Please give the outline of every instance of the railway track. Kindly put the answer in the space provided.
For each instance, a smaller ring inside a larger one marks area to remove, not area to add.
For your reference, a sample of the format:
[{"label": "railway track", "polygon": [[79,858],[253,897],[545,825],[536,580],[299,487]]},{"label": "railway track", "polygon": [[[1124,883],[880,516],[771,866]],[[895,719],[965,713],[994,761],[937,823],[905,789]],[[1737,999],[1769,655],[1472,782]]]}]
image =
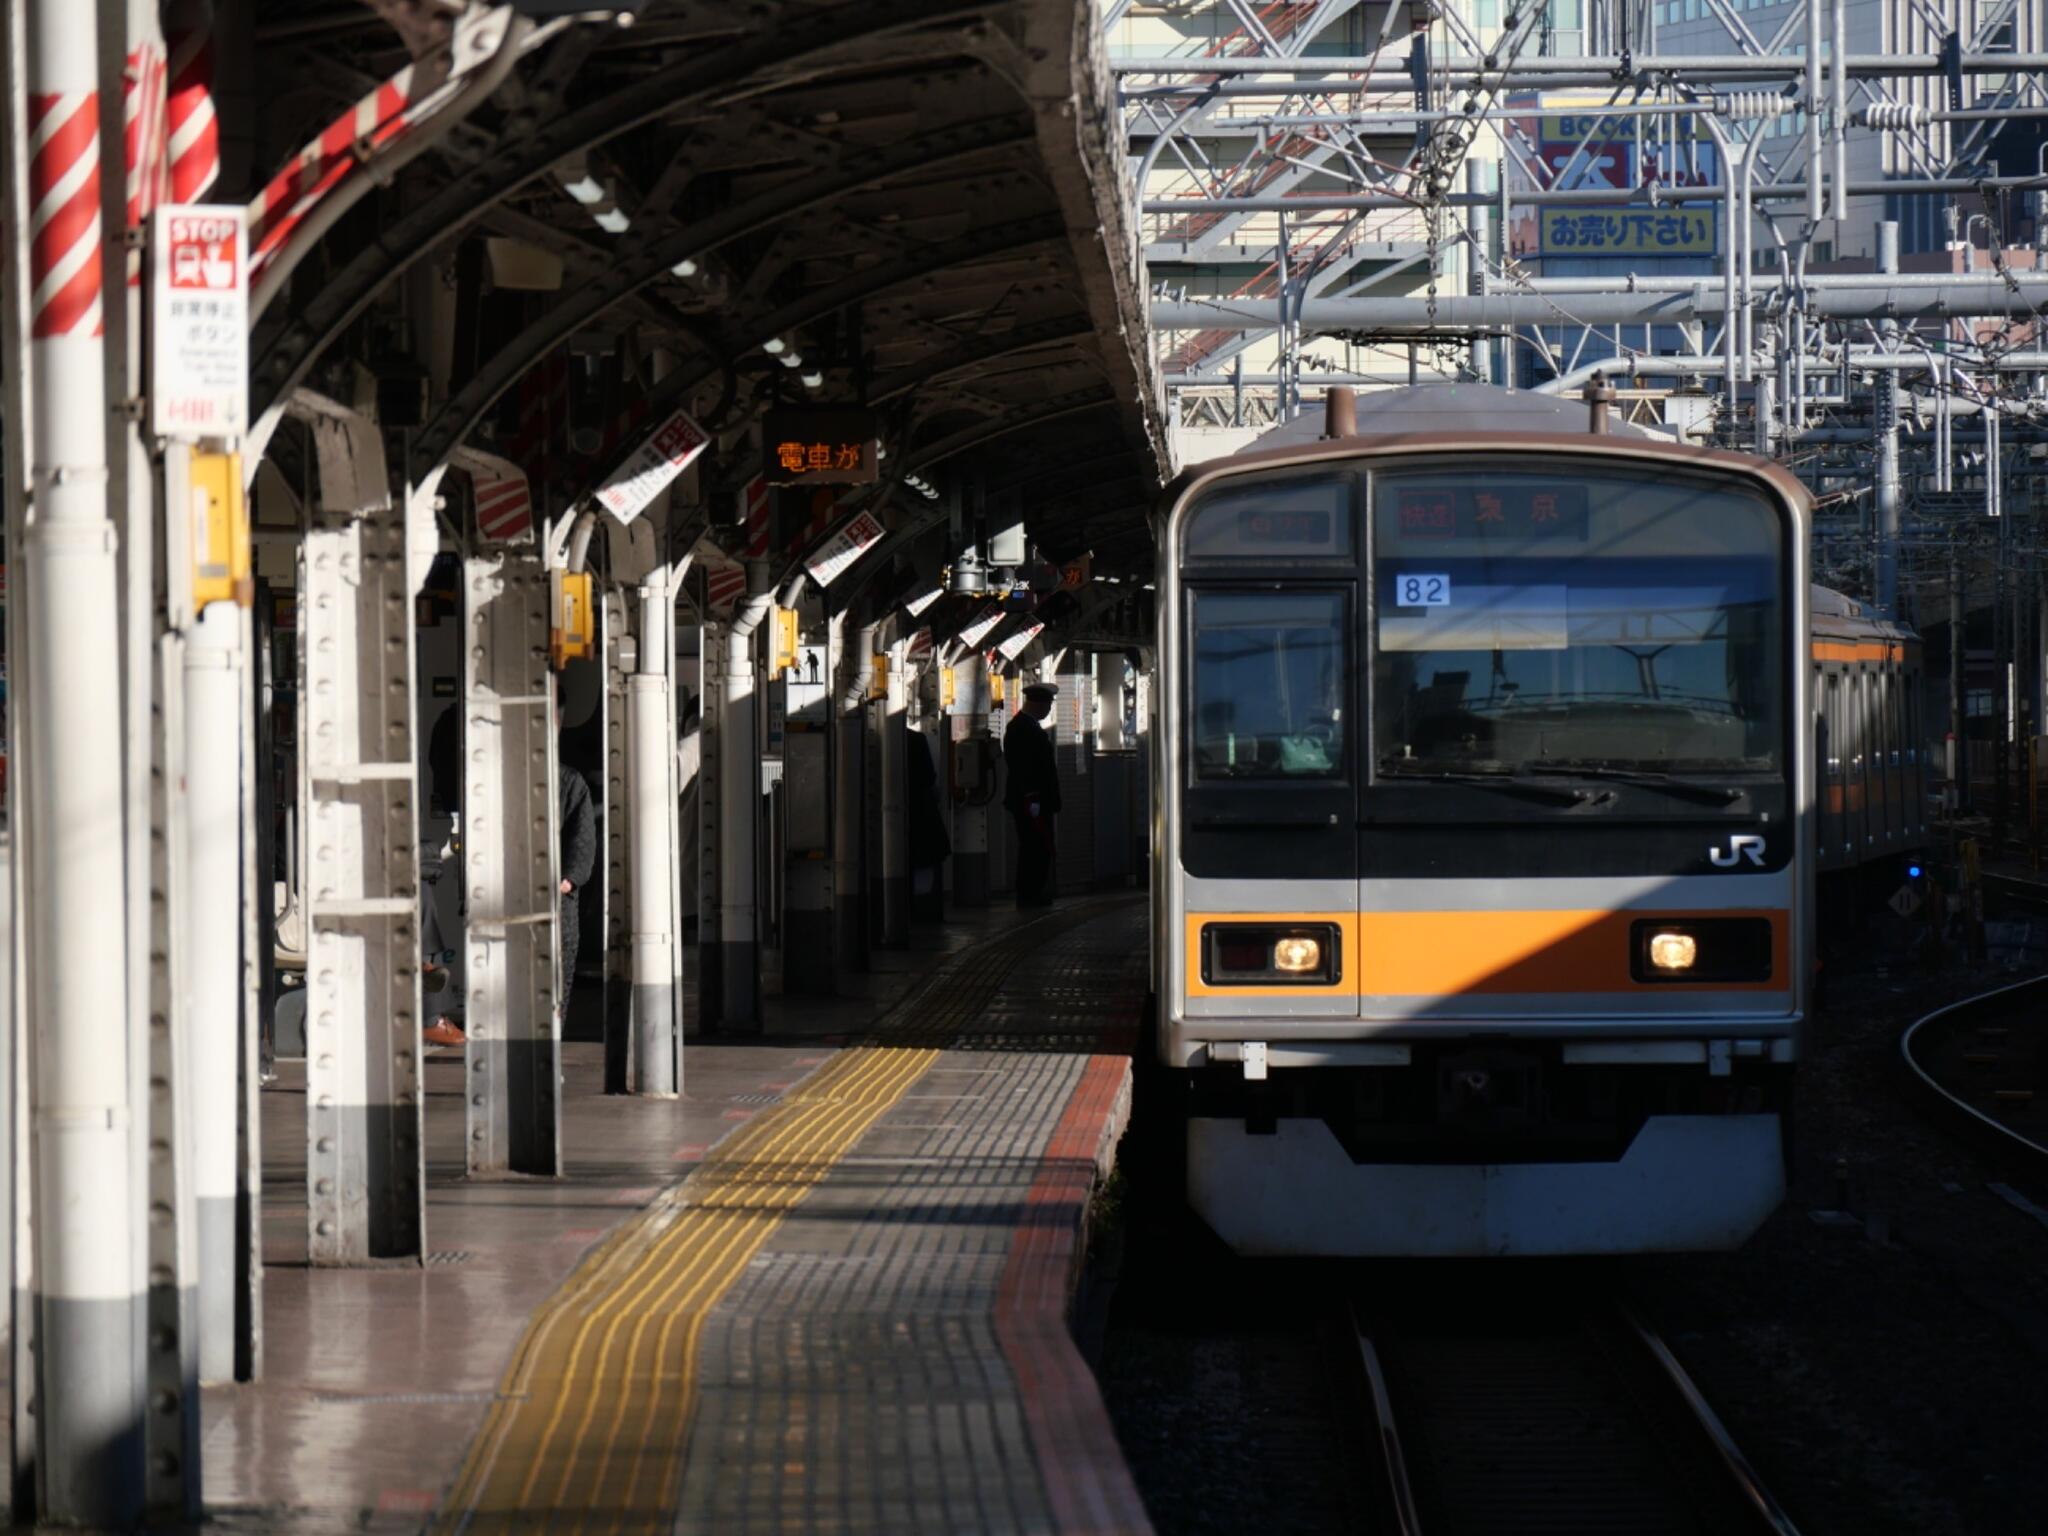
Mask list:
[{"label": "railway track", "polygon": [[1912,1022],[1900,1033],[1899,1048],[1908,1083],[1932,1113],[1958,1135],[1997,1159],[2019,1159],[2037,1171],[2048,1172],[2048,1025],[2041,1016],[2048,999],[2048,975],[1994,989],[1948,1005]]},{"label": "railway track", "polygon": [[1796,1536],[1796,1530],[1663,1341],[1619,1306],[1588,1306],[1580,1315],[1492,1324],[1463,1309],[1455,1317],[1377,1317],[1354,1307],[1350,1320],[1370,1416],[1371,1454],[1384,1513],[1375,1528],[1406,1536],[1730,1536],[1753,1533]]}]

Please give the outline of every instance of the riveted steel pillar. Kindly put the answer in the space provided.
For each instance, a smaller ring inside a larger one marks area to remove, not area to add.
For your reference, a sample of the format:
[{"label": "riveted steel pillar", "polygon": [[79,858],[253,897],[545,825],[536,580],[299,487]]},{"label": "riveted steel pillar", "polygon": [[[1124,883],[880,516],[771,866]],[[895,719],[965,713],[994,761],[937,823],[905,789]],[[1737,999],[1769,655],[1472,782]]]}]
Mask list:
[{"label": "riveted steel pillar", "polygon": [[674,683],[673,598],[666,569],[658,569],[638,586],[638,669],[626,678],[627,753],[625,796],[630,806],[628,927],[630,936],[632,1043],[629,1084],[635,1093],[672,1098],[681,1088],[680,1022],[675,983],[675,956],[679,947],[674,899],[677,807]]},{"label": "riveted steel pillar", "polygon": [[749,591],[730,630],[723,665],[719,726],[720,782],[719,917],[721,970],[720,1029],[729,1033],[756,1033],[760,1026],[759,882],[761,803],[759,677],[754,663],[758,629],[772,605],[765,562],[750,562]]},{"label": "riveted steel pillar", "polygon": [[833,677],[844,677],[844,692],[830,702],[834,728],[833,777],[833,821],[835,961],[838,969],[850,972],[867,969],[869,936],[865,854],[866,843],[867,761],[866,721],[877,625],[842,627],[842,655]]},{"label": "riveted steel pillar", "polygon": [[881,947],[907,948],[910,934],[910,889],[907,819],[908,637],[899,633],[890,641],[880,746],[881,824]]},{"label": "riveted steel pillar", "polygon": [[626,594],[601,578],[597,584],[602,620],[602,660],[604,680],[600,701],[604,747],[601,803],[596,807],[600,820],[600,872],[595,884],[602,904],[604,1028],[609,1056],[630,1059],[632,1034],[632,983],[629,878],[632,811],[627,792],[629,682],[638,647],[629,630]]},{"label": "riveted steel pillar", "polygon": [[467,900],[466,1169],[471,1176],[508,1173],[550,1176],[561,1172],[558,1033],[556,1019],[558,808],[552,677],[548,669],[548,584],[540,559],[528,551],[494,550],[464,560],[462,861]]},{"label": "riveted steel pillar", "polygon": [[324,402],[304,405],[319,459],[320,494],[300,549],[299,762],[307,935],[307,1065],[309,1257],[317,1267],[424,1255],[424,1229],[414,688],[414,611],[403,512],[392,503],[378,430],[357,414]]},{"label": "riveted steel pillar", "polygon": [[725,652],[729,625],[706,621],[700,631],[698,786],[696,800],[698,827],[695,877],[697,896],[697,1015],[700,1031],[721,1016],[723,975],[720,951],[720,910],[721,810],[725,787],[721,751]]},{"label": "riveted steel pillar", "polygon": [[783,941],[785,991],[826,996],[835,991],[834,888],[836,878],[834,817],[836,803],[833,779],[834,662],[846,639],[844,611],[829,617],[821,667],[818,647],[801,646],[793,670],[781,684],[787,704],[785,715],[783,801],[785,835]]},{"label": "riveted steel pillar", "polygon": [[985,661],[979,653],[969,653],[954,662],[953,761],[948,791],[954,801],[952,874],[954,900],[962,907],[984,907],[990,903],[989,857],[991,808],[996,792],[996,762],[999,751],[989,733],[989,687]]}]

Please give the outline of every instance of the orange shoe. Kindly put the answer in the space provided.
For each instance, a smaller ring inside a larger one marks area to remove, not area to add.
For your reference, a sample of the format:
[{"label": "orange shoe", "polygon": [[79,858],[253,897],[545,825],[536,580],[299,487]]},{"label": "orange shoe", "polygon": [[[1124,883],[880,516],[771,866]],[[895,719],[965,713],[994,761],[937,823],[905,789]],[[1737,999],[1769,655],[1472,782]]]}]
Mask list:
[{"label": "orange shoe", "polygon": [[422,1032],[422,1037],[427,1043],[446,1046],[466,1044],[466,1036],[462,1028],[444,1017],[425,1027]]}]

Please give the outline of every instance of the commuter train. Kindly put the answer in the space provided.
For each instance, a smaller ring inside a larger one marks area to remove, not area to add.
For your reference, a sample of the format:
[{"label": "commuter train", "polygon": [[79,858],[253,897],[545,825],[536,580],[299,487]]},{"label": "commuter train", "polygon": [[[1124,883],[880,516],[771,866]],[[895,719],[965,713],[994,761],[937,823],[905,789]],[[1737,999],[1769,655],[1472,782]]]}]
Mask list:
[{"label": "commuter train", "polygon": [[1195,1214],[1244,1254],[1470,1256],[1721,1249],[1739,1245],[1782,1200],[1789,1097],[1812,995],[1818,871],[1905,858],[1923,829],[1917,643],[1808,581],[1809,496],[1794,476],[1763,460],[1590,425],[1587,403],[1450,384],[1333,400],[1329,422],[1297,420],[1235,456],[1192,467],[1167,489],[1161,518],[1153,729],[1152,1020],[1144,1073]]}]

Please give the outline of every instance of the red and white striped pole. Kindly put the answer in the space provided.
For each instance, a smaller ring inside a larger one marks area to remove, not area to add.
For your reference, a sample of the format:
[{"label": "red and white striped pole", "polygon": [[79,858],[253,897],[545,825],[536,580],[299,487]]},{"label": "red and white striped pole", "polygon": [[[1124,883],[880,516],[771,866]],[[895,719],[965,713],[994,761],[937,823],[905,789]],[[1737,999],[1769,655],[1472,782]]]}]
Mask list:
[{"label": "red and white striped pole", "polygon": [[40,1517],[59,1522],[128,1529],[142,1508],[144,1380],[137,1340],[144,1320],[135,1245],[127,991],[122,728],[114,526],[108,517],[107,400],[103,331],[97,8],[70,0],[31,0],[26,12],[29,241],[28,257],[33,513],[24,548],[29,602],[25,670],[36,727],[30,738],[30,814],[20,831],[28,862],[27,949],[32,1027]]},{"label": "red and white striped pole", "polygon": [[169,51],[168,68],[167,143],[170,201],[181,204],[199,201],[220,174],[219,132],[212,96],[215,62],[211,0],[175,0],[166,10],[165,27]]}]

